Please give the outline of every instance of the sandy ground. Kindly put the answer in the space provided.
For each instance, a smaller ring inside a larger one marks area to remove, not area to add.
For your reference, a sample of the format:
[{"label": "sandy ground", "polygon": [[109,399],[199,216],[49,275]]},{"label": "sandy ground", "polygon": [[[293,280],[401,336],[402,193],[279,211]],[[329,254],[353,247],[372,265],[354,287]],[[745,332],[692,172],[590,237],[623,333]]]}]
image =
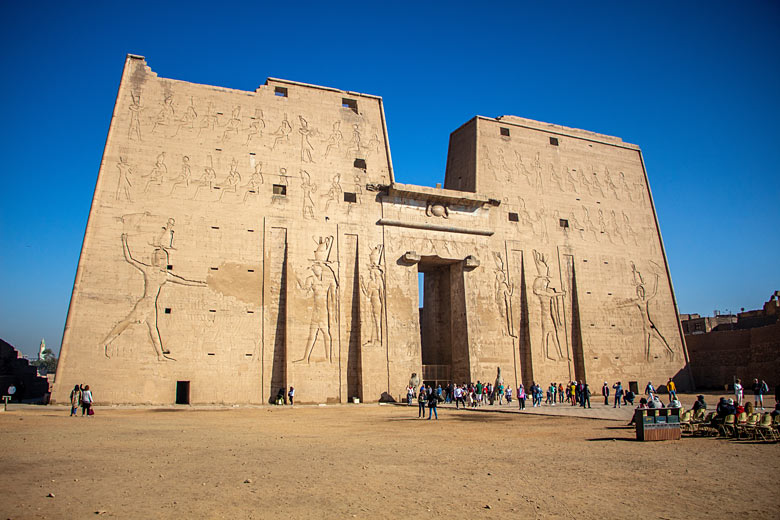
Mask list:
[{"label": "sandy ground", "polygon": [[623,420],[591,420],[578,417],[440,410],[440,421],[417,420],[417,407],[366,405],[353,406],[160,410],[99,408],[93,418],[70,418],[62,407],[18,407],[0,415],[0,518],[408,518],[629,518],[780,518],[780,444],[695,438],[674,442],[638,443]]}]

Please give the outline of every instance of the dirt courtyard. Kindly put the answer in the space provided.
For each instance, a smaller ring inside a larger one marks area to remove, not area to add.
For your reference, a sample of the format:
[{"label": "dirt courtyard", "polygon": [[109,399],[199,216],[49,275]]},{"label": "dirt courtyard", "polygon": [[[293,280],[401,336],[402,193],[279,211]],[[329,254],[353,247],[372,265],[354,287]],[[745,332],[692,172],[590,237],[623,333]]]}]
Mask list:
[{"label": "dirt courtyard", "polygon": [[633,430],[622,427],[626,422],[523,414],[485,413],[439,409],[440,421],[417,420],[417,407],[367,405],[356,406],[240,408],[207,410],[99,409],[93,418],[71,418],[63,407],[31,407],[0,413],[0,514],[2,518],[373,518],[663,518],[780,518],[780,445],[687,437],[677,442],[635,443]]}]

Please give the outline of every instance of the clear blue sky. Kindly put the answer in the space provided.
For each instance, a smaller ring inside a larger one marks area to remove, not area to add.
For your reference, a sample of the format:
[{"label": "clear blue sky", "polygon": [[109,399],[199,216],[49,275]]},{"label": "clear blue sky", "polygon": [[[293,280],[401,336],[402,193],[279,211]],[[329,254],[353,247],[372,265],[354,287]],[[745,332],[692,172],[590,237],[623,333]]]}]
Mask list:
[{"label": "clear blue sky", "polygon": [[511,114],[618,136],[643,148],[681,312],[702,312],[758,308],[780,284],[780,179],[776,157],[780,141],[780,2],[559,2],[546,8],[544,2],[367,2],[363,3],[249,2],[244,6],[230,2],[5,2],[0,3],[2,126],[2,187],[0,191],[0,336],[32,356],[42,336],[58,351],[90,203],[126,52],[142,55],[160,76],[253,91],[270,76],[381,95],[384,99],[397,181],[426,185],[443,181],[449,133],[476,114],[488,116]]}]

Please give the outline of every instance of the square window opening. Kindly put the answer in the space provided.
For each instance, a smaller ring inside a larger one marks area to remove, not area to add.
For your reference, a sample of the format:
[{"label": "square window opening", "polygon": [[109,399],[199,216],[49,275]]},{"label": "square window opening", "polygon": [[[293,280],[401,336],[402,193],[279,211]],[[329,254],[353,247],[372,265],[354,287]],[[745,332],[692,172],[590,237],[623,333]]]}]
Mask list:
[{"label": "square window opening", "polygon": [[345,202],[352,203],[356,203],[357,201],[356,193],[348,192],[344,192],[343,194],[344,200]]},{"label": "square window opening", "polygon": [[564,228],[568,228],[569,227],[569,223],[567,219],[559,219],[559,223],[560,227]]},{"label": "square window opening", "polygon": [[503,136],[509,137],[510,135],[510,129],[508,128],[500,127],[500,135]]},{"label": "square window opening", "polygon": [[357,115],[358,111],[357,101],[353,99],[343,98],[342,99],[342,106],[343,108],[347,108],[351,110],[355,113],[356,113]]},{"label": "square window opening", "polygon": [[550,144],[554,146],[558,146],[559,145],[559,141],[558,138],[554,137],[550,137],[549,140]]},{"label": "square window opening", "polygon": [[174,265],[168,264],[166,268],[168,269],[166,270],[173,270],[173,266]]},{"label": "square window opening", "polygon": [[518,213],[510,212],[508,215],[508,217],[509,221],[514,222],[519,222],[519,217]]},{"label": "square window opening", "polygon": [[172,310],[171,308],[165,308],[164,311],[165,314],[171,314]]},{"label": "square window opening", "polygon": [[278,196],[286,196],[286,186],[284,185],[274,184],[273,187],[273,195]]},{"label": "square window opening", "polygon": [[356,168],[361,169],[365,171],[367,167],[365,159],[356,158],[354,161],[353,166]]},{"label": "square window opening", "polygon": [[274,92],[275,96],[284,97],[288,97],[288,90],[286,87],[276,86],[274,90]]}]

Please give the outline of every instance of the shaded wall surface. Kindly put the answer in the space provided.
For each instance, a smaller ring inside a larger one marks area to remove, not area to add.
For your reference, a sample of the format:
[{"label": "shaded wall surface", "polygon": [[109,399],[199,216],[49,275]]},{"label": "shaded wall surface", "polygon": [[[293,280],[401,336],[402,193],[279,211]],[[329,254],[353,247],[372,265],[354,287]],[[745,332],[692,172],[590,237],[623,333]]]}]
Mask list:
[{"label": "shaded wall surface", "polygon": [[38,376],[37,368],[30,365],[28,360],[20,357],[18,351],[10,344],[0,338],[0,395],[8,395],[8,388],[13,385],[16,389],[16,393],[12,397],[12,402],[44,400],[50,388],[47,378]]},{"label": "shaded wall surface", "polygon": [[722,331],[715,331],[704,334],[689,335],[685,337],[690,358],[690,366],[698,388],[722,388],[733,383],[734,377],[741,379],[748,395],[754,378],[764,379],[773,390],[780,382],[780,323],[746,330]]}]

